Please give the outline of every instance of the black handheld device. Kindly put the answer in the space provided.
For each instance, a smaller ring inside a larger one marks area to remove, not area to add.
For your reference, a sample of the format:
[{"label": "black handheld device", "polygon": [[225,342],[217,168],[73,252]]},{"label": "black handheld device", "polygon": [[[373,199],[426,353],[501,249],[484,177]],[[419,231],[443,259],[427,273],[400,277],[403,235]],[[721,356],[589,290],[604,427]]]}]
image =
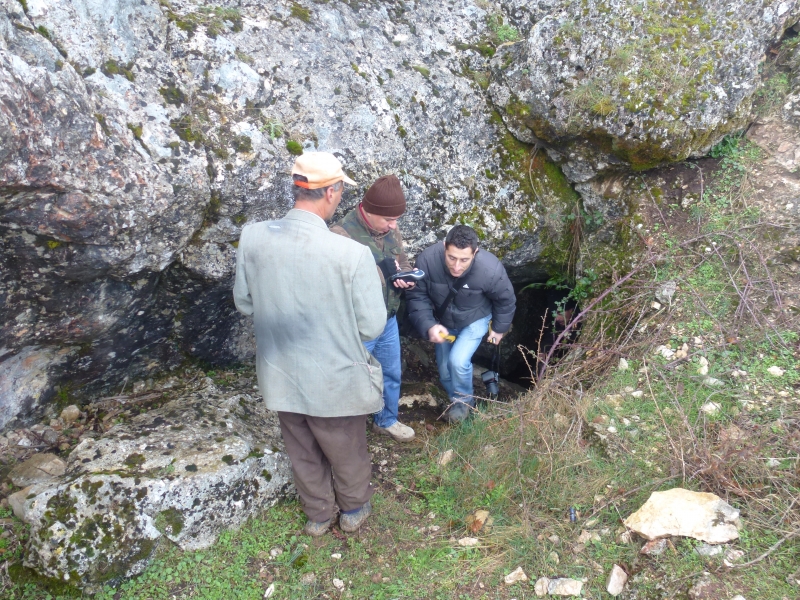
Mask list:
[{"label": "black handheld device", "polygon": [[389,279],[390,281],[401,280],[408,282],[414,282],[423,279],[425,276],[425,272],[419,269],[415,269],[408,271],[400,271],[390,276]]}]

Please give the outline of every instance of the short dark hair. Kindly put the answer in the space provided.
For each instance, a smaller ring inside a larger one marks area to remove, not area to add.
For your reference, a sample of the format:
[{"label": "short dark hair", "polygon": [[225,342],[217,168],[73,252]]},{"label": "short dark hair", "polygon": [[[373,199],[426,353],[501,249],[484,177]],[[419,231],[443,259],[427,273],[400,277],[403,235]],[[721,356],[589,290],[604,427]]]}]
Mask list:
[{"label": "short dark hair", "polygon": [[478,237],[476,232],[470,227],[466,225],[456,225],[449,231],[445,239],[445,246],[454,245],[456,248],[463,249],[470,247],[473,252],[478,248]]},{"label": "short dark hair", "polygon": [[[299,200],[308,200],[315,201],[323,198],[327,189],[331,188],[336,192],[344,186],[344,182],[340,180],[330,186],[314,189],[307,189],[293,184],[292,187],[293,198],[296,203]],[[294,174],[293,177],[293,181],[301,181],[308,182],[307,178],[301,175]]]}]

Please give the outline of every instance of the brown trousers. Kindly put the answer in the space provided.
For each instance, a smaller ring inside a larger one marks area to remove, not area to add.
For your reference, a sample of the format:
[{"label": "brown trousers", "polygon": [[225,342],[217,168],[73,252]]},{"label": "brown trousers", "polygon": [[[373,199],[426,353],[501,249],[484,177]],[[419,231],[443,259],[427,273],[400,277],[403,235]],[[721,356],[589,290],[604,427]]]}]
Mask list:
[{"label": "brown trousers", "polygon": [[288,412],[277,412],[287,453],[291,461],[295,484],[304,510],[309,520],[322,523],[334,516],[334,502],[342,512],[358,509],[370,499],[374,492],[371,482],[371,462],[366,439],[366,415],[343,417],[317,417]]}]

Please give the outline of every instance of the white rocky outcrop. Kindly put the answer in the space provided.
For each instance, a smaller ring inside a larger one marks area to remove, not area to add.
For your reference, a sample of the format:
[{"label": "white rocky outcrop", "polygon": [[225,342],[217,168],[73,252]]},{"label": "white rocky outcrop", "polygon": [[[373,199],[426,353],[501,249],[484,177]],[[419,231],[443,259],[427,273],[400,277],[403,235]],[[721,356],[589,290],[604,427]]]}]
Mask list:
[{"label": "white rocky outcrop", "polygon": [[679,488],[675,488],[664,492],[654,492],[640,509],[624,520],[625,526],[649,540],[672,536],[685,536],[714,544],[728,542],[738,538],[740,524],[738,511],[714,494],[697,492]]}]

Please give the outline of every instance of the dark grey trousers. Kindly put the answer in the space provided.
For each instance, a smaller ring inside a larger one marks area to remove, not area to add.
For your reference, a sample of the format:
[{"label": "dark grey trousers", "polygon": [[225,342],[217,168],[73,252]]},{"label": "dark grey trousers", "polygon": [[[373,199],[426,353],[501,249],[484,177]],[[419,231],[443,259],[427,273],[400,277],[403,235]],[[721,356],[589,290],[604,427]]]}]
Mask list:
[{"label": "dark grey trousers", "polygon": [[359,509],[370,499],[374,492],[371,482],[371,462],[366,439],[366,425],[367,415],[344,417],[316,417],[290,412],[277,412],[287,453],[291,461],[295,483],[304,511],[310,521],[324,522],[334,515],[334,503],[343,511]]}]

